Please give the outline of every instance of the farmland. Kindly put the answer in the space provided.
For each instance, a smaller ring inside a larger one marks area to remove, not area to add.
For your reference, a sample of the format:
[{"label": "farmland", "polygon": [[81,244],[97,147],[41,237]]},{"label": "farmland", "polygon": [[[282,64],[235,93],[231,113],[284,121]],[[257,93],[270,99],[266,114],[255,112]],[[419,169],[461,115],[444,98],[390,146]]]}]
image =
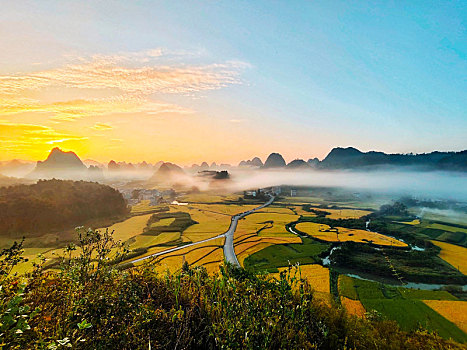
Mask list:
[{"label": "farmland", "polygon": [[[281,271],[290,272],[291,276],[306,279],[317,299],[331,306],[333,298],[349,314],[362,318],[395,320],[404,330],[411,331],[421,326],[436,331],[444,337],[466,342],[465,321],[455,310],[465,308],[466,293],[461,291],[411,289],[393,285],[395,271],[407,282],[444,283],[463,284],[465,279],[465,247],[440,241],[462,238],[464,227],[401,216],[370,216],[378,210],[363,203],[352,208],[350,201],[324,201],[316,197],[286,197],[239,220],[234,237],[234,249],[241,266],[250,273],[268,273],[277,280]],[[123,262],[123,267],[138,266],[144,263],[129,264],[135,259],[149,256],[177,246],[181,249],[146,260],[160,273],[180,271],[185,262],[191,267],[203,266],[209,274],[217,274],[224,258],[223,251],[224,237],[188,247],[183,246],[225,233],[230,224],[232,215],[255,208],[260,204],[248,201],[242,204],[241,196],[209,193],[194,193],[176,199],[184,205],[168,204],[153,206],[144,201],[133,207],[130,218],[107,227],[130,249],[130,258]],[[50,262],[56,260],[60,249],[32,247],[26,249],[25,254],[31,260],[14,269],[21,273],[29,271],[39,252]],[[368,274],[373,281],[357,279],[344,275],[344,273]],[[364,230],[369,214],[371,219],[370,231]],[[419,250],[410,250],[412,243],[424,248]],[[322,266],[325,257],[330,265]],[[298,235],[288,232],[287,225]],[[328,257],[332,247],[337,249]]]},{"label": "farmland", "polygon": [[461,301],[439,300],[423,300],[423,302],[435,311],[444,317],[458,326],[462,330],[467,334],[467,301]]},{"label": "farmland", "polygon": [[455,268],[459,269],[463,274],[467,274],[467,248],[454,245],[448,243],[435,241],[431,241],[431,242],[442,249],[439,255],[442,259],[446,261],[450,264]]},{"label": "farmland", "polygon": [[[384,318],[397,321],[402,328],[408,331],[414,330],[421,326],[431,330],[436,330],[441,336],[463,342],[467,341],[467,336],[459,325],[463,325],[462,321],[465,317],[457,315],[457,322],[449,315],[449,311],[457,302],[461,307],[465,307],[464,302],[460,302],[452,295],[446,291],[436,291],[418,290],[391,286],[380,283],[352,278],[341,274],[338,281],[338,290],[342,304],[349,313],[363,316],[367,312],[377,311]],[[444,314],[440,311],[444,308]]]},{"label": "farmland", "polygon": [[300,222],[295,225],[296,229],[312,237],[323,241],[332,242],[344,242],[349,241],[363,243],[371,243],[384,246],[406,247],[407,244],[396,239],[378,233],[357,229],[351,229],[338,227],[332,228],[328,225],[311,222]]},{"label": "farmland", "polygon": [[286,267],[279,268],[277,273],[269,274],[274,278],[279,279],[279,274],[284,271],[292,279],[298,280],[301,279],[306,280],[309,285],[314,292],[316,297],[321,300],[329,304],[331,299],[330,290],[330,282],[329,269],[320,265],[315,264],[305,265],[297,265],[299,264]]},{"label": "farmland", "polygon": [[302,239],[302,243],[295,243],[279,244],[267,247],[248,256],[244,261],[245,268],[255,271],[261,271],[265,270],[271,272],[278,272],[277,267],[284,267],[289,265],[298,263],[302,265],[321,263],[321,259],[320,256],[329,249],[329,245],[324,243],[318,242],[310,238],[304,237]]}]

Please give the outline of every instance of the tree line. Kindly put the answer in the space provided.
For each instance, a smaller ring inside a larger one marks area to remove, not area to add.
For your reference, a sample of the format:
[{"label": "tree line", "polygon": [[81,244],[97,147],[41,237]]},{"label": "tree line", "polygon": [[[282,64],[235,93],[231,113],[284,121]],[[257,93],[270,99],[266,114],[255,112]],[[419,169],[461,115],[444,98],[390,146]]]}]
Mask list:
[{"label": "tree line", "polygon": [[97,219],[105,219],[122,217],[128,214],[129,210],[121,193],[112,187],[92,182],[61,180],[51,179],[53,180],[40,180],[34,185],[20,185],[0,188],[0,235],[14,237],[26,234],[33,235],[64,229],[69,229]]}]

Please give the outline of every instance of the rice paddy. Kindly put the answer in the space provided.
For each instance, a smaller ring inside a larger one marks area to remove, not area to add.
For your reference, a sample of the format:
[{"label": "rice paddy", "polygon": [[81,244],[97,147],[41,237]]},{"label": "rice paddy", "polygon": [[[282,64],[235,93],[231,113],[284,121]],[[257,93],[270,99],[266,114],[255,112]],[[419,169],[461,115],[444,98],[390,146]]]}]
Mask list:
[{"label": "rice paddy", "polygon": [[440,257],[454,267],[464,274],[467,274],[467,248],[448,243],[436,241],[430,241],[434,244],[441,248]]},{"label": "rice paddy", "polygon": [[286,224],[297,219],[297,215],[291,214],[290,210],[283,208],[268,208],[275,211],[267,214],[263,209],[252,214],[239,221],[235,235],[234,242],[235,251],[240,264],[243,266],[245,258],[263,249],[275,244],[296,243],[302,243],[301,239],[297,236],[287,232],[285,228]]},{"label": "rice paddy", "polygon": [[339,227],[333,228],[327,225],[310,222],[299,222],[295,227],[300,231],[320,240],[330,242],[341,242],[350,241],[362,243],[371,243],[386,246],[407,247],[407,244],[390,237],[377,233],[364,230],[343,228]]},{"label": "rice paddy", "polygon": [[163,232],[156,236],[148,235],[138,235],[132,238],[129,242],[131,249],[144,248],[148,248],[153,246],[162,245],[166,245],[169,243],[174,242],[180,239],[180,232]]},{"label": "rice paddy", "polygon": [[[147,222],[151,215],[152,214],[146,214],[144,215],[134,216],[124,221],[115,224],[109,227],[107,227],[109,231],[114,231],[114,240],[120,240],[124,242],[133,237],[142,233],[146,226]],[[105,228],[101,228],[100,230],[107,229]]]},{"label": "rice paddy", "polygon": [[341,305],[344,307],[348,314],[363,318],[365,317],[366,310],[362,304],[359,300],[355,300],[342,296],[340,297]]},{"label": "rice paddy", "polygon": [[239,195],[232,194],[226,195],[222,195],[211,193],[195,193],[191,194],[188,194],[183,196],[180,200],[191,203],[217,203],[227,201],[238,201],[240,197]]},{"label": "rice paddy", "polygon": [[[223,260],[223,248],[224,238],[220,238],[215,240],[184,249],[162,255],[154,258],[154,265],[157,271],[163,272],[169,270],[170,272],[174,272],[180,269],[185,261],[191,266],[198,266],[209,265],[209,269],[211,272],[218,271],[219,266]],[[217,264],[217,267],[213,266]]]},{"label": "rice paddy", "polygon": [[456,325],[467,334],[467,301],[460,301],[438,300],[423,300],[423,302],[435,311]]}]

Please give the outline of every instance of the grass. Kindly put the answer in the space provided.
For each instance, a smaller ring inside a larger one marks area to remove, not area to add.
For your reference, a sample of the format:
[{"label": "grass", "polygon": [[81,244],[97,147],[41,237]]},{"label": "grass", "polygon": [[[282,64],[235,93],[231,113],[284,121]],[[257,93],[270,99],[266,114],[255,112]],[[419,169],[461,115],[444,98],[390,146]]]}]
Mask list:
[{"label": "grass", "polygon": [[329,242],[344,242],[349,241],[361,243],[371,243],[379,245],[389,246],[406,247],[407,244],[390,237],[378,233],[357,229],[351,229],[338,227],[333,230],[328,225],[311,222],[299,222],[295,227],[300,231],[318,239]]},{"label": "grass", "polygon": [[453,301],[458,299],[447,291],[441,291],[422,290],[407,288],[397,288],[402,298],[406,299],[429,300],[438,300]]},{"label": "grass", "polygon": [[424,303],[441,315],[450,321],[455,324],[462,330],[467,334],[467,301],[459,301],[437,300],[423,300]]},{"label": "grass", "polygon": [[458,227],[449,225],[436,223],[433,223],[426,226],[429,228],[437,229],[441,230],[453,232],[460,232],[467,233],[467,229],[465,228]]},{"label": "grass", "polygon": [[421,290],[401,287],[395,287],[377,282],[362,280],[343,275],[340,275],[338,281],[339,295],[355,300],[360,299],[396,299],[419,300],[457,300],[457,298],[448,292],[444,291]]},{"label": "grass", "polygon": [[439,254],[440,258],[441,258],[460,271],[464,274],[467,274],[467,258],[466,260],[467,252],[467,248],[443,242],[435,241],[431,241],[432,243],[441,248],[441,252]]},{"label": "grass", "polygon": [[338,282],[338,287],[339,295],[353,300],[358,300],[358,296],[357,291],[354,286],[354,279],[350,277],[343,275],[339,275]]},{"label": "grass", "polygon": [[400,299],[360,299],[363,305],[367,311],[376,310],[388,319],[397,321],[401,328],[406,331],[413,331],[417,329],[421,326],[429,330],[436,331],[444,338],[451,338],[462,343],[467,341],[467,335],[454,324],[429,307],[423,302],[418,300]]},{"label": "grass", "polygon": [[284,267],[293,264],[299,263],[302,265],[321,263],[321,258],[318,256],[330,248],[328,244],[317,242],[310,238],[302,238],[302,244],[280,244],[267,247],[251,255],[245,259],[244,264],[245,268],[254,271],[262,271],[266,270],[270,272],[278,272],[277,267]]},{"label": "grass", "polygon": [[376,282],[368,281],[364,280],[354,279],[353,283],[358,295],[358,299],[362,300],[365,299],[385,299],[385,295],[383,293],[380,283]]}]

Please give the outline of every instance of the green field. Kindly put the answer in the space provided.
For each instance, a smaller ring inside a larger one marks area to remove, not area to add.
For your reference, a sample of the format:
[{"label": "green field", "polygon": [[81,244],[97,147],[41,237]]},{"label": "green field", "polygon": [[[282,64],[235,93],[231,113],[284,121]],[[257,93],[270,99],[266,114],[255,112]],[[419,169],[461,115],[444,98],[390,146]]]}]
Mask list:
[{"label": "green field", "polygon": [[339,295],[355,300],[360,300],[367,311],[368,312],[375,310],[381,314],[383,318],[397,321],[403,330],[410,331],[417,330],[421,325],[429,330],[436,330],[443,338],[452,338],[458,341],[463,342],[467,341],[467,335],[454,324],[443,317],[426,305],[422,300],[458,300],[453,295],[446,291],[439,291],[421,290],[390,286],[380,283],[352,278],[344,275],[340,275],[338,282]]},{"label": "green field", "polygon": [[375,310],[382,314],[384,318],[397,321],[402,329],[408,331],[412,331],[416,330],[421,326],[432,331],[436,331],[444,338],[451,338],[462,343],[467,341],[467,335],[454,324],[443,317],[419,300],[401,299],[360,299],[366,310]]},{"label": "green field", "polygon": [[277,268],[287,266],[290,264],[300,263],[301,265],[317,263],[321,263],[321,258],[317,256],[329,249],[330,245],[318,242],[310,238],[304,237],[302,240],[302,244],[295,243],[285,244],[279,244],[267,247],[251,255],[245,259],[244,264],[245,268],[250,270],[257,271],[267,270],[269,272],[278,272]]}]

